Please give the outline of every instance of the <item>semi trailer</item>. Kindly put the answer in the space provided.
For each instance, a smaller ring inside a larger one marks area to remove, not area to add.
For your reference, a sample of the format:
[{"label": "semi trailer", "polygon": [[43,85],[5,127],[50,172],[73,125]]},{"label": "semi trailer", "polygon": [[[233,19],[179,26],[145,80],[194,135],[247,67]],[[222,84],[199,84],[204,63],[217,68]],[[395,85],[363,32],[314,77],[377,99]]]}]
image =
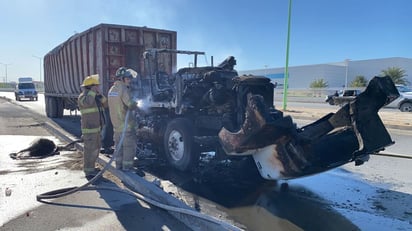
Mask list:
[{"label": "semi trailer", "polygon": [[[115,80],[115,73],[118,68],[122,66],[126,66],[133,69],[141,74],[145,74],[142,55],[147,48],[159,48],[176,49],[176,39],[177,33],[174,31],[142,27],[108,24],[100,24],[83,32],[75,34],[46,54],[44,58],[44,73],[46,113],[48,117],[55,118],[63,117],[63,110],[78,110],[77,99],[81,91],[81,85],[85,77],[90,75],[97,74],[99,75],[103,92],[107,95],[108,90]],[[176,65],[176,54],[164,55],[160,60],[162,64],[165,72],[171,73]]]}]

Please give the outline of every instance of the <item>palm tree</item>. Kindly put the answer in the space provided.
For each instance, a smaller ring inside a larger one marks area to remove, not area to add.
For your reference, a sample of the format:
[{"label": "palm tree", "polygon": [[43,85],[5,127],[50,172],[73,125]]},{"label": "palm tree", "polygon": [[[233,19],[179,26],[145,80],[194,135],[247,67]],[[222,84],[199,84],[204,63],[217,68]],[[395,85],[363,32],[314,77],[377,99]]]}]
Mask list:
[{"label": "palm tree", "polygon": [[358,76],[356,76],[354,80],[350,83],[350,87],[365,87],[367,85],[368,81],[364,76],[360,75]]},{"label": "palm tree", "polygon": [[381,76],[388,76],[392,79],[395,84],[405,85],[409,85],[410,82],[406,79],[406,75],[407,77],[405,70],[399,67],[390,67],[386,69],[381,71]]},{"label": "palm tree", "polygon": [[328,83],[322,78],[321,79],[317,79],[312,82],[311,81],[310,88],[324,88],[328,87]]},{"label": "palm tree", "polygon": [[310,88],[314,89],[313,90],[313,96],[317,96],[321,97],[322,93],[322,89],[328,87],[328,82],[321,78],[322,79],[317,79],[310,83]]}]

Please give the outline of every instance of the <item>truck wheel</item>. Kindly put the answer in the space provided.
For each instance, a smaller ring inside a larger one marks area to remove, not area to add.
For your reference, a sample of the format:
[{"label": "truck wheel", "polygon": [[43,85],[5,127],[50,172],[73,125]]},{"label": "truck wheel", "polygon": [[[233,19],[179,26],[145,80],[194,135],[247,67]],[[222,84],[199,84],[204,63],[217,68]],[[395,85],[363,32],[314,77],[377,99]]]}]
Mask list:
[{"label": "truck wheel", "polygon": [[57,116],[57,102],[55,97],[48,97],[48,98],[47,102],[48,101],[46,105],[48,105],[48,107],[46,107],[49,113],[48,114],[49,117],[52,118],[56,118]]},{"label": "truck wheel", "polygon": [[49,117],[50,117],[50,111],[49,98],[51,97],[45,96],[45,106],[46,116]]},{"label": "truck wheel", "polygon": [[410,102],[404,102],[406,103],[402,103],[399,109],[401,110],[399,111],[406,112],[412,112],[412,103]]},{"label": "truck wheel", "polygon": [[56,105],[57,109],[56,110],[56,117],[59,118],[63,117],[64,111],[64,105],[63,98],[55,97]]},{"label": "truck wheel", "polygon": [[200,155],[199,150],[194,142],[193,132],[193,128],[192,124],[189,120],[181,118],[177,118],[169,122],[166,129],[164,136],[164,143],[165,155],[169,163],[175,168],[182,171],[186,171],[197,165]]}]

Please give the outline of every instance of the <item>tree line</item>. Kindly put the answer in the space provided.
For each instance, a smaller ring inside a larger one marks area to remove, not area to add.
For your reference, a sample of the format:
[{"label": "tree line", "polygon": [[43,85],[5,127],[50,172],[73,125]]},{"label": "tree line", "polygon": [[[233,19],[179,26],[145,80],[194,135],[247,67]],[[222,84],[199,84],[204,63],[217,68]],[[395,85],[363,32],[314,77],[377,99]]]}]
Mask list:
[{"label": "tree line", "polygon": [[[408,85],[411,83],[407,80],[406,75],[407,77],[406,71],[399,67],[389,67],[388,69],[382,70],[379,76],[383,77],[384,76],[388,76],[392,79],[395,84],[404,85]],[[355,78],[351,83],[350,81],[349,87],[365,87],[368,83],[368,79],[361,75],[359,75],[355,77]],[[312,82],[310,84],[310,88],[327,88],[329,83],[322,78],[319,79],[316,79]]]}]

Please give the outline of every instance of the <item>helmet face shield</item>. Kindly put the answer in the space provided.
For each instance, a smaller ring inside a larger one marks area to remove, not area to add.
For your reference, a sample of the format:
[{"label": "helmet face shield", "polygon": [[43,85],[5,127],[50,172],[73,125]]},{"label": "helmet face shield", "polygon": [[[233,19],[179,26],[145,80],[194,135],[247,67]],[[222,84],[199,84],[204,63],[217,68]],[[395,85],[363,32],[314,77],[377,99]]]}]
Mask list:
[{"label": "helmet face shield", "polygon": [[127,69],[126,71],[123,75],[122,78],[128,78],[132,79],[133,77],[133,76]]}]

